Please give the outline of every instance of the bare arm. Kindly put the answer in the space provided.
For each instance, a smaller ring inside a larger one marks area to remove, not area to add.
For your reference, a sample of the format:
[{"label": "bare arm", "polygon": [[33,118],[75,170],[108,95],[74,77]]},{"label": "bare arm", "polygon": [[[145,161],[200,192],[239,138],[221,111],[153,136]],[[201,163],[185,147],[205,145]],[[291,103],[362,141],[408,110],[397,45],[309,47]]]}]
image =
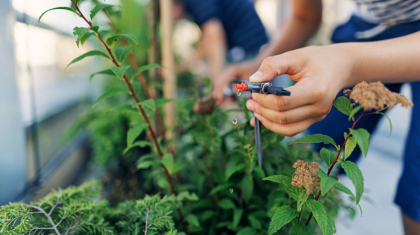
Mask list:
[{"label": "bare arm", "polygon": [[218,75],[219,76],[225,64],[225,60],[227,48],[226,38],[223,26],[219,20],[213,19],[205,23],[202,27],[202,31],[203,33],[201,41],[202,45],[201,46],[203,54],[205,59],[209,65],[209,75],[211,79],[215,79]]},{"label": "bare arm", "polygon": [[418,66],[420,59],[420,32],[400,38],[376,42],[362,43],[345,43],[326,46],[308,47],[289,52],[276,56],[266,58],[257,72],[249,78],[253,82],[264,82],[269,81],[277,75],[286,74],[297,83],[286,89],[292,92],[290,97],[269,95],[253,94],[254,99],[247,102],[248,109],[254,112],[256,117],[260,119],[264,126],[273,131],[284,135],[291,136],[303,131],[313,124],[323,119],[330,111],[334,100],[339,91],[345,87],[354,85],[362,81],[382,81],[386,83],[397,82],[420,81],[420,66]]}]

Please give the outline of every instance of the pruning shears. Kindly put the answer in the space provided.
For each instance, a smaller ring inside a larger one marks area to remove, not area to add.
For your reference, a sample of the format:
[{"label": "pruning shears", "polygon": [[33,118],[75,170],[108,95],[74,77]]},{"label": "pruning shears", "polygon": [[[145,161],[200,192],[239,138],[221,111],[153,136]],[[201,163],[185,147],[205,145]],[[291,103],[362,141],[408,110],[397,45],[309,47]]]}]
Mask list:
[{"label": "pruning shears", "polygon": [[[268,82],[264,83],[252,83],[248,81],[244,80],[236,80],[233,82],[237,82],[240,83],[235,85],[235,89],[242,92],[245,91],[249,91],[253,93],[270,94],[272,94],[278,96],[290,96],[291,94],[289,91],[285,90],[281,87],[276,87],[272,85],[272,84]],[[255,117],[254,116],[255,120],[255,139],[259,166],[260,170],[262,167],[262,143],[261,122]]]}]

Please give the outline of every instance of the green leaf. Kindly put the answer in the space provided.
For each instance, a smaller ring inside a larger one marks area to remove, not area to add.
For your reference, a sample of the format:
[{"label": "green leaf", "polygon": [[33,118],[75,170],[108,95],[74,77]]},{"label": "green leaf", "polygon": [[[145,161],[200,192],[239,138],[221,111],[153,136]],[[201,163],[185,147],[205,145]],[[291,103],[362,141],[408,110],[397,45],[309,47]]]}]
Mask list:
[{"label": "green leaf", "polygon": [[147,64],[149,65],[140,66],[142,67],[138,68],[134,75],[132,76],[130,81],[133,81],[137,75],[144,72],[145,71],[152,69],[163,68],[163,67],[157,64]]},{"label": "green leaf", "polygon": [[225,184],[221,184],[212,189],[209,193],[209,195],[213,195],[213,194],[223,190],[225,190],[234,186],[233,184],[229,183],[223,183]]},{"label": "green leaf", "polygon": [[137,164],[137,169],[146,169],[153,165],[153,161],[141,161],[140,163],[140,160]]},{"label": "green leaf", "polygon": [[357,144],[357,142],[355,138],[356,137],[349,137],[349,138],[346,143],[345,146],[345,161],[348,158],[353,151]]},{"label": "green leaf", "polygon": [[253,194],[254,185],[253,183],[253,179],[251,175],[245,175],[244,179],[243,177],[242,186],[244,195],[244,199],[247,204],[250,200]]},{"label": "green leaf", "polygon": [[97,4],[94,9],[92,9],[90,16],[91,20],[93,20],[93,19],[96,15],[98,13],[102,10],[106,9],[107,8],[113,7],[115,5],[103,4]]},{"label": "green leaf", "polygon": [[296,187],[289,184],[284,184],[284,187],[286,191],[290,197],[297,201],[299,200],[299,188]]},{"label": "green leaf", "polygon": [[264,170],[258,168],[254,168],[254,173],[255,171],[256,175],[258,175],[259,178],[264,179],[265,178],[265,174]]},{"label": "green leaf", "polygon": [[79,48],[79,44],[81,39],[84,35],[90,31],[90,29],[89,28],[81,27],[75,27],[73,30],[73,35],[76,36],[77,36],[77,40],[76,43]]},{"label": "green leaf", "polygon": [[362,106],[358,106],[354,108],[353,109],[350,114],[348,120],[351,120],[356,113],[362,108]]},{"label": "green leaf", "polygon": [[237,228],[237,226],[240,221],[243,214],[243,210],[241,209],[234,209],[233,214],[233,219],[232,226],[233,228]]},{"label": "green leaf", "polygon": [[129,146],[123,151],[123,155],[124,155],[131,149],[135,147],[139,147],[143,148],[147,146],[152,146],[152,144],[148,141],[141,140],[143,141],[138,141],[134,142],[131,146]]},{"label": "green leaf", "polygon": [[92,80],[94,76],[99,75],[106,75],[115,76],[114,72],[110,69],[106,69],[108,70],[104,70],[91,74],[89,79],[90,81]]},{"label": "green leaf", "polygon": [[57,8],[53,8],[46,11],[42,13],[38,20],[38,25],[40,25],[41,18],[48,12],[50,11],[57,10],[65,10],[70,11],[74,13],[80,17],[80,14],[75,10],[69,7],[55,7]]},{"label": "green leaf", "polygon": [[114,96],[121,93],[126,92],[127,92],[127,89],[125,88],[111,88],[107,90],[100,96],[99,96],[92,106],[92,109],[100,102],[104,100]]},{"label": "green leaf", "polygon": [[313,215],[319,226],[323,234],[324,235],[332,235],[333,233],[333,228],[329,226],[329,218],[324,206],[319,202],[313,199],[309,199],[306,204],[311,211],[312,211]]},{"label": "green leaf", "polygon": [[262,229],[262,225],[259,219],[258,219],[254,216],[253,215],[249,215],[248,218],[249,221],[252,227],[258,230]]},{"label": "green leaf", "polygon": [[80,40],[80,44],[83,45],[84,45],[84,44],[87,40],[88,39],[92,36],[96,35],[95,34],[91,32],[87,32],[89,33],[84,34]]},{"label": "green leaf", "polygon": [[141,102],[140,103],[142,107],[148,108],[154,112],[156,109],[155,103],[153,99],[148,99],[148,100]]},{"label": "green leaf", "polygon": [[367,154],[369,146],[369,141],[370,135],[368,131],[362,128],[360,128],[356,130],[349,128],[349,129],[351,133],[355,138],[360,149],[365,157],[367,156]]},{"label": "green leaf", "polygon": [[161,107],[167,103],[174,101],[172,100],[174,99],[161,98],[159,100],[158,98],[155,102],[156,107]]},{"label": "green leaf", "polygon": [[172,154],[165,154],[162,159],[161,162],[166,168],[168,170],[169,174],[171,174],[172,175],[174,167],[174,158]]},{"label": "green leaf", "polygon": [[127,133],[127,146],[131,146],[135,140],[144,130],[148,128],[148,125],[146,123],[142,123],[142,124],[134,126],[135,127],[130,128],[130,129]]},{"label": "green leaf", "polygon": [[291,178],[283,175],[272,175],[274,176],[270,176],[263,179],[263,180],[268,181],[269,181],[282,184],[290,184],[291,182]]},{"label": "green leaf", "polygon": [[250,227],[246,227],[238,231],[239,232],[235,235],[254,235],[256,234],[256,230]]},{"label": "green leaf", "polygon": [[235,173],[243,169],[247,166],[247,163],[242,163],[238,165],[237,165],[232,169],[231,169],[227,172],[226,173],[226,180],[228,181],[231,176]]},{"label": "green leaf", "polygon": [[321,157],[327,165],[329,168],[332,165],[336,157],[337,153],[336,151],[332,151],[328,149],[324,148],[322,148],[320,152]]},{"label": "green leaf", "polygon": [[291,235],[309,235],[309,230],[308,226],[306,226],[303,224],[299,222],[296,222],[293,226],[292,228]]},{"label": "green leaf", "polygon": [[393,127],[391,120],[388,115],[387,115],[384,113],[380,112],[378,113],[384,116],[388,119],[390,126],[390,132],[389,137],[392,133]]},{"label": "green leaf", "polygon": [[188,214],[185,218],[186,221],[190,224],[196,227],[199,227],[200,226],[199,222],[198,217],[192,214]]},{"label": "green leaf", "polygon": [[314,134],[312,135],[307,135],[290,143],[290,144],[301,143],[318,143],[331,144],[335,146],[337,149],[337,145],[334,140],[330,137],[322,134]]},{"label": "green leaf", "polygon": [[90,51],[78,57],[73,60],[67,65],[66,69],[71,65],[87,57],[96,56],[100,56],[104,57],[108,59],[110,59],[110,58],[106,53],[99,51]]},{"label": "green leaf", "polygon": [[291,208],[288,206],[283,206],[278,209],[275,213],[271,220],[269,227],[268,232],[269,235],[273,234],[277,231],[279,230],[285,225],[290,222],[295,218],[297,217],[299,213],[295,210]]},{"label": "green leaf", "polygon": [[111,69],[118,78],[122,80],[124,77],[126,70],[132,66],[128,65],[127,66],[117,67],[112,67]]},{"label": "green leaf", "polygon": [[129,54],[130,50],[130,48],[126,47],[118,47],[114,49],[114,51],[116,58],[118,62],[122,62],[127,55]]},{"label": "green leaf", "polygon": [[304,204],[305,204],[307,200],[309,195],[306,192],[306,190],[300,189],[299,191],[297,203],[297,211],[300,212]]},{"label": "green leaf", "polygon": [[[335,184],[335,188],[340,191],[350,196],[356,201],[356,197],[355,196],[350,189],[349,189],[345,186],[338,182]],[[361,212],[362,215],[363,213],[362,209],[360,205],[360,204],[356,202],[357,206],[358,205]]]},{"label": "green leaf", "polygon": [[349,161],[345,161],[341,162],[341,165],[344,170],[349,178],[352,182],[355,187],[356,191],[356,203],[359,203],[364,190],[364,179],[361,171],[358,166],[354,163]]},{"label": "green leaf", "polygon": [[338,180],[338,178],[336,177],[330,176],[325,173],[322,169],[319,169],[319,175],[321,182],[320,184],[322,196],[324,196],[335,184]]},{"label": "green leaf", "polygon": [[198,196],[194,193],[190,193],[190,192],[185,191],[180,193],[176,197],[178,201],[184,201],[182,200],[187,199],[189,201],[197,201],[199,200]]},{"label": "green leaf", "polygon": [[119,35],[115,35],[108,38],[107,41],[106,41],[109,46],[112,46],[113,42],[118,40],[118,38],[123,37],[123,38],[128,39],[134,43],[138,46],[138,42],[135,36],[131,34],[117,34]]},{"label": "green leaf", "polygon": [[343,96],[337,97],[333,104],[339,111],[348,116],[349,116],[352,110],[352,106],[350,101],[347,97]]},{"label": "green leaf", "polygon": [[233,201],[227,198],[223,198],[223,199],[219,201],[219,205],[221,208],[226,210],[231,209],[236,209],[236,205],[232,202]]}]

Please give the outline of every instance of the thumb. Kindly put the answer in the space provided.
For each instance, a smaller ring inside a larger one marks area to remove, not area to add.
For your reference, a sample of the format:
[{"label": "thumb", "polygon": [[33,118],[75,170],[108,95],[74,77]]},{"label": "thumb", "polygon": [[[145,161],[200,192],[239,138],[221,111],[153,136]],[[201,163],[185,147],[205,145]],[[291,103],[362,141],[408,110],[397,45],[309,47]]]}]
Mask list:
[{"label": "thumb", "polygon": [[250,76],[250,81],[255,83],[266,82],[270,81],[275,77],[284,74],[286,74],[292,64],[291,64],[289,59],[286,59],[284,54],[276,56],[268,57],[264,59],[260,67],[257,72]]}]

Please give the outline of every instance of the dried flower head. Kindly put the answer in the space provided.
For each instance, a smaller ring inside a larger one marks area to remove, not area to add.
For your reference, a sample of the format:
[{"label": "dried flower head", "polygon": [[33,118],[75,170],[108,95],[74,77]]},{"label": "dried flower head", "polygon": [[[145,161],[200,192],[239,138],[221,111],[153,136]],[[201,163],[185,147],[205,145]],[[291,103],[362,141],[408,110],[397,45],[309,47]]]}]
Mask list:
[{"label": "dried flower head", "polygon": [[354,101],[358,103],[366,110],[375,109],[373,110],[378,110],[382,109],[386,107],[391,108],[400,102],[403,107],[410,107],[414,104],[406,97],[404,95],[392,92],[385,87],[381,82],[375,82],[371,83],[361,82],[354,87],[352,91],[350,90],[344,90],[344,94]]},{"label": "dried flower head", "polygon": [[207,98],[203,98],[196,101],[194,108],[194,112],[198,114],[212,114],[216,106],[216,99],[215,99],[212,97],[205,97]]},{"label": "dried flower head", "polygon": [[318,188],[320,183],[320,179],[318,176],[318,170],[320,166],[317,162],[308,163],[302,160],[298,160],[294,163],[293,168],[296,168],[294,177],[293,178],[291,184],[296,187],[300,188],[303,186],[306,190],[306,192],[308,195],[312,193],[314,189]]}]

